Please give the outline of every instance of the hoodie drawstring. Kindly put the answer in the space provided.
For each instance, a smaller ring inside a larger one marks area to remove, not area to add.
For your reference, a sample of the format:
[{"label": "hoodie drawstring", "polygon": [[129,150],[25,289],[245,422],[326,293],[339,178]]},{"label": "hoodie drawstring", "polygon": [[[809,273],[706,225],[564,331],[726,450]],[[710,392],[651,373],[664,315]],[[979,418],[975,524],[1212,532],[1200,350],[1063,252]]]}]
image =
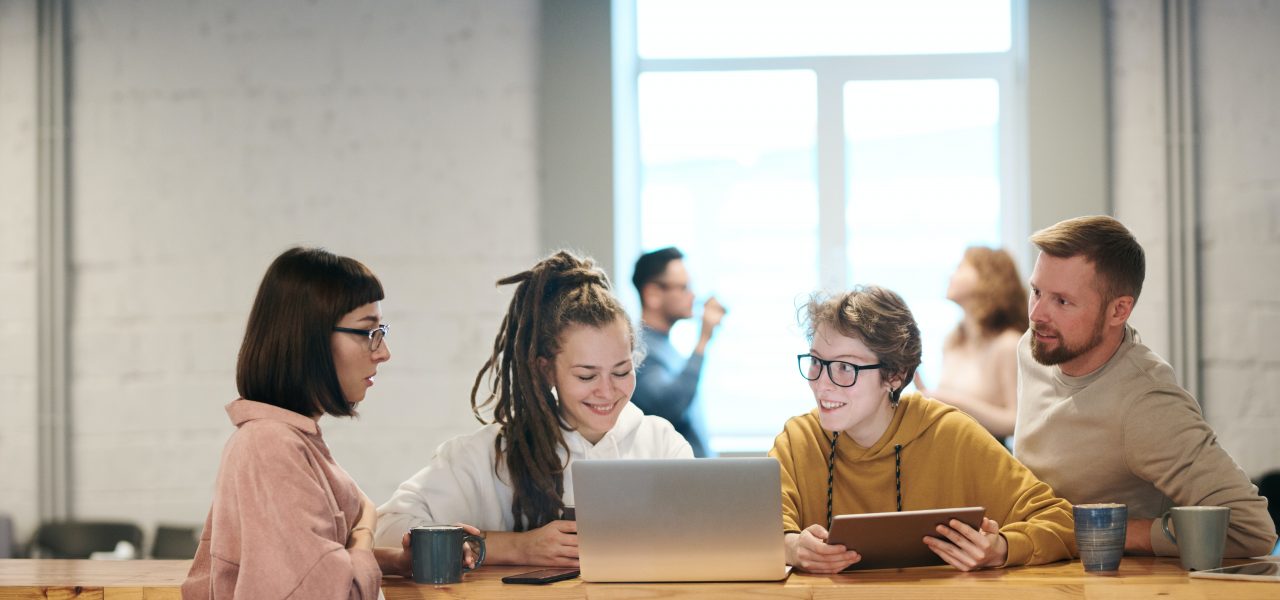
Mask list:
[{"label": "hoodie drawstring", "polygon": [[[836,447],[840,433],[836,431],[830,440],[831,446],[828,460],[827,499],[826,511],[827,515],[827,531],[831,530],[833,523],[833,497],[834,463],[836,452]],[[894,448],[895,454],[895,484],[896,508],[897,512],[902,512],[901,473],[901,458],[902,444],[895,444]]]},{"label": "hoodie drawstring", "polygon": [[895,444],[895,480],[896,502],[897,511],[900,512],[903,510],[902,505],[901,482],[901,456],[902,444]]},{"label": "hoodie drawstring", "polygon": [[833,517],[832,510],[834,463],[836,452],[836,444],[839,438],[840,432],[836,431],[830,441],[831,447],[828,461],[827,498],[826,512],[827,514],[827,528],[829,532],[832,527]]}]

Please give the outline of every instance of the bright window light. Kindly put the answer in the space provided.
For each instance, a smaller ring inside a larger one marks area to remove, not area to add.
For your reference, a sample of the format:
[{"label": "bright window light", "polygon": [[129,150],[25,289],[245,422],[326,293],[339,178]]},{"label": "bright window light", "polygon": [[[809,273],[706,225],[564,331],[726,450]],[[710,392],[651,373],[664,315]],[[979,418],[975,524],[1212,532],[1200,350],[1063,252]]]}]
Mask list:
[{"label": "bright window light", "polygon": [[[683,250],[700,306],[707,297],[714,295],[729,309],[704,368],[700,396],[715,450],[760,449],[763,440],[770,442],[786,418],[805,410],[810,402],[803,394],[803,381],[796,372],[794,356],[808,347],[794,320],[797,297],[812,291],[817,281],[817,197],[814,176],[816,100],[813,74],[805,70],[719,73],[648,73],[639,79],[641,154],[644,160],[641,188],[641,238],[644,251],[675,245]],[[674,346],[690,353],[699,334],[700,315],[678,323],[670,333]]]},{"label": "bright window light", "polygon": [[[960,318],[960,310],[944,298],[949,278],[968,245],[999,246],[1020,215],[1006,214],[1019,176],[1010,173],[1019,107],[1012,0],[635,0],[638,52],[634,121],[639,145],[624,150],[637,154],[637,195],[624,201],[640,205],[636,254],[674,244],[685,252],[699,308],[708,295],[719,298],[729,312],[708,349],[699,395],[711,447],[716,452],[764,453],[787,419],[813,409],[812,393],[796,370],[795,355],[808,349],[796,312],[814,290],[875,283],[902,293],[922,327],[926,384],[937,384],[943,340]],[[687,353],[695,346],[700,314],[671,330],[672,343]],[[892,55],[919,55],[908,62]]]},{"label": "bright window light", "polygon": [[993,79],[967,80],[864,81],[845,84],[844,111],[848,189],[846,203],[848,283],[857,284],[876,283],[902,294],[921,328],[925,352],[921,372],[927,385],[936,385],[940,373],[942,342],[961,317],[960,309],[945,298],[948,281],[968,245],[1000,246],[1001,195],[998,151],[999,87]]},{"label": "bright window light", "polygon": [[711,58],[841,55],[881,55],[1004,52],[1010,48],[1011,33],[1010,2],[1004,0],[637,0],[638,38],[639,53],[642,58]]}]

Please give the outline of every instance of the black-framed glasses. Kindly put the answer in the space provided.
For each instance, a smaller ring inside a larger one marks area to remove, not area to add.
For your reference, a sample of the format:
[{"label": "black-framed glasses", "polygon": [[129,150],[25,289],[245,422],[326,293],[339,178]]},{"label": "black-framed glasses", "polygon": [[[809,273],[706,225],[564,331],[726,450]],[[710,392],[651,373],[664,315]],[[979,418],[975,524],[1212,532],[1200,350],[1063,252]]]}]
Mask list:
[{"label": "black-framed glasses", "polygon": [[799,369],[803,377],[810,381],[815,381],[820,378],[825,367],[829,378],[835,385],[842,387],[851,387],[855,385],[860,371],[865,370],[874,370],[882,368],[883,364],[879,363],[868,365],[858,365],[843,361],[830,361],[808,354],[801,354],[797,356]]},{"label": "black-framed glasses", "polygon": [[385,324],[381,324],[374,328],[369,330],[353,328],[339,327],[334,326],[333,331],[360,335],[365,336],[369,339],[369,348],[370,352],[376,352],[380,347],[385,336],[389,329],[389,325]]}]

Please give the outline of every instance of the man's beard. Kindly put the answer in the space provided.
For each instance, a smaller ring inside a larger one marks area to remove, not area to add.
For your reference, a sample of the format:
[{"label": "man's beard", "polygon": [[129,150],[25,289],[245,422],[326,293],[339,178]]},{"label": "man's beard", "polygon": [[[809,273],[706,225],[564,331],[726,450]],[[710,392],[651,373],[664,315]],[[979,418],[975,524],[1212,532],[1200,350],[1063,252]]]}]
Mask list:
[{"label": "man's beard", "polygon": [[1039,363],[1046,366],[1057,365],[1070,361],[1102,344],[1105,325],[1105,311],[1100,311],[1091,338],[1087,343],[1075,347],[1068,345],[1059,331],[1060,344],[1055,348],[1051,350],[1041,345],[1036,338],[1034,325],[1032,326],[1031,349],[1033,357]]}]

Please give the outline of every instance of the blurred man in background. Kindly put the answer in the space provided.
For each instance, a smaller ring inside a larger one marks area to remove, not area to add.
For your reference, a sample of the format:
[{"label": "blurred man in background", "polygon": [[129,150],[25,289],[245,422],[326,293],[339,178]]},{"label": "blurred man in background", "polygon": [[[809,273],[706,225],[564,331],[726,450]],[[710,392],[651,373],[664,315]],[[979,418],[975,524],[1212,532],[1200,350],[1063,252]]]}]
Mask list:
[{"label": "blurred man in background", "polygon": [[691,290],[689,276],[682,259],[684,255],[674,246],[643,254],[636,263],[632,280],[640,295],[642,309],[640,334],[649,354],[637,371],[637,386],[631,401],[647,414],[660,416],[671,422],[690,444],[698,457],[711,456],[696,396],[706,347],[726,311],[713,296],[704,303],[699,340],[691,356],[686,358],[675,349],[669,338],[670,329],[679,320],[692,317],[694,295]]}]

